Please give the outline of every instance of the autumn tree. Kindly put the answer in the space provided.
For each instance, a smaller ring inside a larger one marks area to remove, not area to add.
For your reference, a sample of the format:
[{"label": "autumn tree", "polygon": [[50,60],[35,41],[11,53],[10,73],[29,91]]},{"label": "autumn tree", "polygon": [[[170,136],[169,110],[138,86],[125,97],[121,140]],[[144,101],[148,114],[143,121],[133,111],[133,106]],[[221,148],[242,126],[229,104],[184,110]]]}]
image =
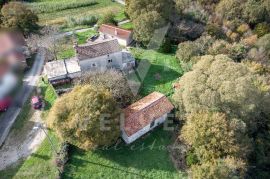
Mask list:
[{"label": "autumn tree", "polygon": [[242,121],[237,119],[229,120],[225,114],[216,112],[201,111],[199,112],[190,114],[187,118],[186,124],[183,127],[181,131],[181,137],[187,144],[193,148],[196,155],[200,162],[212,161],[216,159],[221,158],[228,156],[240,157],[245,158],[246,153],[242,151],[247,151],[248,147],[248,139],[244,140],[245,136],[245,125]]},{"label": "autumn tree", "polygon": [[37,15],[29,8],[24,4],[20,2],[11,2],[9,3],[4,5],[1,10],[2,18],[2,28],[6,28],[18,30],[22,32],[23,32],[23,34],[27,36],[31,33],[35,33],[39,30],[38,19]]},{"label": "autumn tree", "polygon": [[179,81],[181,88],[175,92],[174,97],[173,97],[180,110],[180,114],[191,113],[201,110],[215,109],[217,111],[223,112],[233,117],[239,118],[247,120],[258,116],[264,108],[263,99],[267,97],[267,92],[262,93],[259,78],[254,75],[245,65],[233,62],[231,59],[224,55],[218,55],[216,56],[203,56],[199,62],[193,66],[193,71],[186,73]]},{"label": "autumn tree", "polygon": [[242,178],[245,176],[244,174],[246,170],[246,167],[244,162],[238,159],[231,157],[227,157],[223,159],[217,159],[211,162],[207,162],[203,163],[200,165],[195,165],[191,167],[191,175],[193,179],[203,179],[201,178],[208,179],[222,179]]},{"label": "autumn tree", "polygon": [[87,85],[85,86],[78,86],[74,88],[72,92],[68,93],[57,99],[50,112],[48,117],[48,121],[49,127],[53,128],[61,139],[81,148],[86,149],[92,149],[98,146],[109,145],[113,144],[117,139],[120,135],[119,114],[120,111],[116,104],[111,93],[107,90],[101,87],[97,88]]},{"label": "autumn tree", "polygon": [[90,72],[83,74],[82,78],[76,82],[79,84],[84,85],[89,85],[96,86],[97,88],[101,87],[105,88],[111,92],[113,97],[120,107],[125,107],[131,103],[134,97],[127,82],[127,81],[122,73],[116,70],[110,69],[112,70],[107,70],[103,72],[97,72],[99,71],[94,72]]}]

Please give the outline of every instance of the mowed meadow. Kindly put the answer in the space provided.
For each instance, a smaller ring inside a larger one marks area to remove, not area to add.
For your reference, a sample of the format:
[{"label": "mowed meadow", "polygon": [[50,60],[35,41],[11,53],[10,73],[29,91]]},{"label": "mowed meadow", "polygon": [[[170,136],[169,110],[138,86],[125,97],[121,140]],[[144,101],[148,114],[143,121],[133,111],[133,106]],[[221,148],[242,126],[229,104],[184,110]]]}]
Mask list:
[{"label": "mowed meadow", "polygon": [[45,25],[63,25],[71,18],[78,18],[76,19],[84,18],[90,16],[96,16],[100,17],[101,16],[106,12],[111,11],[116,13],[120,11],[123,7],[123,6],[116,2],[112,2],[111,0],[33,0],[26,3],[33,9],[33,11],[37,13],[40,20],[40,24]]}]

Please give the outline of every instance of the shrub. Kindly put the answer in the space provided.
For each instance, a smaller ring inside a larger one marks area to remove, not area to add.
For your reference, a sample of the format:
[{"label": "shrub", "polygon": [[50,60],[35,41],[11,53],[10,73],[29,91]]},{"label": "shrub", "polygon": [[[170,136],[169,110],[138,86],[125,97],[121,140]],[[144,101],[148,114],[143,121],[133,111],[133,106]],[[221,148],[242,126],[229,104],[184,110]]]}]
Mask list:
[{"label": "shrub", "polygon": [[257,34],[258,37],[261,37],[269,33],[270,33],[270,25],[266,23],[260,23],[258,24],[257,24],[254,30],[255,34]]},{"label": "shrub", "polygon": [[190,146],[194,149],[194,153],[198,158],[200,162],[211,161],[218,158],[222,158],[228,156],[228,155],[238,157],[240,156],[243,157],[246,155],[243,150],[247,151],[246,150],[248,143],[242,144],[245,137],[244,130],[239,129],[230,123],[237,123],[238,126],[244,126],[241,121],[237,120],[232,120],[228,119],[226,115],[222,113],[204,111],[199,112],[191,113],[187,118],[186,122],[181,131],[181,138]]},{"label": "shrub", "polygon": [[248,24],[242,24],[237,28],[237,32],[241,34],[242,35],[248,31],[249,29],[250,31],[250,28]]},{"label": "shrub", "polygon": [[69,143],[65,142],[64,141],[61,145],[60,150],[57,154],[56,159],[55,158],[56,165],[61,173],[64,171],[65,164],[68,162],[69,158],[69,150],[70,146]]},{"label": "shrub", "polygon": [[181,43],[178,46],[177,54],[176,55],[178,59],[184,61],[184,62],[188,62],[192,60],[190,59],[195,56],[199,56],[203,53],[202,52],[200,48],[198,43],[190,41],[185,42]]},{"label": "shrub", "polygon": [[209,48],[210,45],[212,45],[213,39],[210,37],[212,36],[202,36],[202,37],[198,39],[195,41],[189,41],[181,43],[178,45],[178,49],[176,55],[179,60],[184,60],[182,61],[187,62],[192,61],[193,57],[200,56],[200,55],[204,55],[205,51]]},{"label": "shrub", "polygon": [[84,17],[81,17],[77,18],[73,17],[69,17],[67,20],[67,24],[69,27],[73,27],[77,26],[82,25],[92,26],[96,24],[98,20],[98,17],[96,16],[88,16]]},{"label": "shrub", "polygon": [[255,45],[258,39],[257,35],[252,35],[250,36],[249,36],[241,40],[241,44],[242,42],[243,44],[248,46],[251,47]]},{"label": "shrub", "polygon": [[201,179],[205,178],[205,179],[209,178],[214,179],[225,179],[240,178],[244,178],[244,174],[246,170],[246,167],[244,162],[236,158],[228,157],[224,159],[218,159],[211,162],[207,162],[203,163],[200,165],[196,165],[192,166],[191,170],[191,174],[193,179]]},{"label": "shrub", "polygon": [[190,166],[197,164],[199,161],[196,155],[197,154],[193,154],[195,153],[191,150],[189,150],[186,157],[186,163],[189,167]]},{"label": "shrub", "polygon": [[100,18],[98,22],[99,25],[104,24],[108,24],[117,25],[117,21],[115,21],[115,14],[113,12],[109,11],[110,12],[106,12],[103,16],[103,17]]},{"label": "shrub", "polygon": [[223,33],[222,29],[218,24],[210,23],[208,24],[207,24],[206,28],[206,32],[210,35],[215,37],[219,39],[221,39],[225,37],[224,33]]}]

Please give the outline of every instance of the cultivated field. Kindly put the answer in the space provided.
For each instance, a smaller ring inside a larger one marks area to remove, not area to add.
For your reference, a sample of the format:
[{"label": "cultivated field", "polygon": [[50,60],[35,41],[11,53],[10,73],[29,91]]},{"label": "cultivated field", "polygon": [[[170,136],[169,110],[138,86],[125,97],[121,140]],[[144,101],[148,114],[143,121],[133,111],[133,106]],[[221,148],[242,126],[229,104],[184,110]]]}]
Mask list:
[{"label": "cultivated field", "polygon": [[68,19],[72,17],[73,18],[80,18],[94,15],[97,16],[102,16],[105,12],[110,11],[112,11],[116,13],[120,11],[123,7],[119,3],[113,2],[110,0],[34,0],[29,3],[28,3],[31,8],[36,12],[37,12],[40,19],[40,23],[44,25],[46,24],[51,25],[61,25],[65,24]]}]

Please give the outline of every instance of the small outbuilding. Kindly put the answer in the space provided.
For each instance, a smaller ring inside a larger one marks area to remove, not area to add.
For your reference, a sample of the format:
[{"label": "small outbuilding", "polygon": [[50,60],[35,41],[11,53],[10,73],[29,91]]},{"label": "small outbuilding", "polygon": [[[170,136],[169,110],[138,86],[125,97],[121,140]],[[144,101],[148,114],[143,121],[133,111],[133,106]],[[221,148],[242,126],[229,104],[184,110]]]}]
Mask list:
[{"label": "small outbuilding", "polygon": [[123,46],[127,46],[130,45],[133,40],[133,32],[129,30],[124,29],[114,26],[106,24],[102,24],[99,29],[99,32],[103,38],[104,39],[114,38],[117,39],[119,44]]},{"label": "small outbuilding", "polygon": [[53,84],[58,84],[56,83],[61,82],[66,80],[70,80],[81,77],[81,70],[80,66],[78,62],[75,58],[71,58],[73,59],[62,60],[54,61],[46,63],[44,67],[44,71],[45,75],[47,75],[49,82]]},{"label": "small outbuilding", "polygon": [[121,130],[123,140],[128,144],[132,143],[133,142],[151,130],[163,123],[167,118],[168,113],[170,113],[174,108],[174,107],[170,101],[169,101],[165,95],[158,92],[154,92],[149,95],[136,102],[125,109],[124,110],[124,114],[125,118],[123,126]]}]

